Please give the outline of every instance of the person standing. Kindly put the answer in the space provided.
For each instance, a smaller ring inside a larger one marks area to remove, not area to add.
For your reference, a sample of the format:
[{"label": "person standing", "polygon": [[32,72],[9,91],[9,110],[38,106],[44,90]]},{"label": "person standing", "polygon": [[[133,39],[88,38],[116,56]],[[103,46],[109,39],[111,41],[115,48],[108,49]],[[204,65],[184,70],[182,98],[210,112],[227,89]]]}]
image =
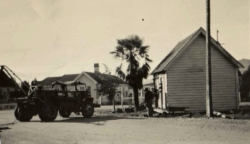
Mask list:
[{"label": "person standing", "polygon": [[147,92],[145,94],[145,103],[147,108],[148,116],[148,117],[152,117],[153,115],[152,101],[155,96],[154,95],[148,88],[144,88],[146,89],[143,91]]}]

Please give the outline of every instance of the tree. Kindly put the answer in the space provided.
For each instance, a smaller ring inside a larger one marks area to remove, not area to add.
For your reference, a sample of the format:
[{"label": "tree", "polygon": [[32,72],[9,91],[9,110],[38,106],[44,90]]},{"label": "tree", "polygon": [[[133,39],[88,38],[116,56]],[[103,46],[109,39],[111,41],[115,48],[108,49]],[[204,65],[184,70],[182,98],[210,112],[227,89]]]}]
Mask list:
[{"label": "tree", "polygon": [[111,68],[110,70],[109,67],[103,63],[104,67],[105,67],[105,71],[104,74],[109,74],[110,76],[111,72]]},{"label": "tree", "polygon": [[250,87],[250,65],[247,70],[248,71],[245,71],[242,75],[240,79],[240,86],[241,98],[242,100],[246,100],[249,99]]},{"label": "tree", "polygon": [[115,82],[111,82],[109,77],[111,76],[111,70],[107,65],[103,64],[105,68],[105,72],[101,74],[102,73],[99,73],[102,81],[100,87],[96,90],[101,94],[107,96],[108,100],[111,102],[113,102],[113,109],[115,112],[115,95],[116,95],[118,91],[117,92],[117,88],[119,84]]},{"label": "tree", "polygon": [[113,109],[115,112],[115,96],[117,92],[117,88],[118,84],[109,82],[110,81],[104,80],[101,85],[99,89],[98,88],[98,92],[102,94],[102,95],[106,95],[109,100],[113,102]]},{"label": "tree", "polygon": [[[150,68],[149,63],[153,61],[149,58],[148,52],[149,46],[143,46],[143,42],[141,38],[140,38],[136,35],[132,35],[127,38],[118,40],[117,41],[116,51],[109,52],[114,55],[114,57],[123,60],[121,61],[125,61],[129,64],[126,70],[126,74],[122,69],[122,64],[118,67],[116,68],[116,72],[120,78],[127,81],[129,85],[133,88],[135,105],[136,109],[136,111],[139,107],[138,94],[138,90],[142,88],[143,86],[143,78],[145,78],[146,79],[149,74]],[[141,59],[145,59],[141,67],[140,66],[140,61]]]}]

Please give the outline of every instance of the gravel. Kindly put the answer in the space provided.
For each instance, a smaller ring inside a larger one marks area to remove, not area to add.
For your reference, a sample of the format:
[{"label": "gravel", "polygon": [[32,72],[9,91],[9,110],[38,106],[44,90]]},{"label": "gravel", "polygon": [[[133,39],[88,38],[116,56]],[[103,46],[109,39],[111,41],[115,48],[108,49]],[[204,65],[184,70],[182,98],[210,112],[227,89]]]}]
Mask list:
[{"label": "gravel", "polygon": [[95,144],[141,144],[139,143],[147,144],[180,143],[201,144],[199,143],[208,144],[237,144],[245,144],[250,142],[250,119],[230,119],[214,118],[210,119],[201,116],[193,118],[177,116],[171,117],[161,117],[156,114],[151,118],[143,117],[146,112],[130,113],[111,113],[111,110],[103,110],[99,107],[92,118],[83,118],[82,116],[71,114],[70,118],[61,118],[59,115],[54,122],[41,122],[36,115],[30,122],[19,122],[13,125],[3,125],[5,124],[13,122],[15,119],[12,111],[0,111],[0,128],[8,128],[6,129],[1,129],[1,140],[3,144],[65,144],[82,144],[80,143]]}]

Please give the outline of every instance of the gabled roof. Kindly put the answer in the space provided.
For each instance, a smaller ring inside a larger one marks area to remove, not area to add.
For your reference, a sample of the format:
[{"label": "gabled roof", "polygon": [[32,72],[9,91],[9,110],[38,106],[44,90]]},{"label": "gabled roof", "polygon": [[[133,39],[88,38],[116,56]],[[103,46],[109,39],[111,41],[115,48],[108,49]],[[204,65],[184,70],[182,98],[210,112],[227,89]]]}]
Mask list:
[{"label": "gabled roof", "polygon": [[[206,32],[202,27],[178,43],[170,52],[159,64],[153,71],[152,74],[163,72],[163,69],[170,64],[170,62],[174,60],[176,58],[177,54],[184,50],[186,48],[201,34],[205,36],[206,36]],[[240,68],[242,68],[243,67],[241,63],[240,63],[227,52],[222,46],[211,37],[211,44],[212,44],[217,48],[236,66]]]},{"label": "gabled roof", "polygon": [[52,83],[56,81],[60,78],[62,77],[47,77],[49,78],[45,78],[45,79],[41,81],[41,85],[52,85]]},{"label": "gabled roof", "polygon": [[56,81],[52,83],[52,87],[55,85],[65,85],[63,86],[69,85],[73,86],[78,85],[85,85],[86,87],[86,84],[79,81],[74,81],[72,82],[68,81],[66,82]]},{"label": "gabled roof", "polygon": [[243,68],[241,68],[239,69],[242,75],[246,70],[247,72],[247,70],[250,65],[250,59],[243,59],[238,61],[245,67]]},{"label": "gabled roof", "polygon": [[127,83],[116,76],[113,75],[103,74],[97,72],[97,73],[88,72],[84,72],[87,74],[97,82],[100,83],[104,83],[102,82],[107,81],[113,83],[121,84],[125,84]]},{"label": "gabled roof", "polygon": [[98,83],[101,83],[102,81],[95,73],[91,72],[84,72],[87,74],[92,78]]},{"label": "gabled roof", "polygon": [[[86,72],[82,72],[85,73],[93,79],[98,83],[102,84],[105,80],[106,81],[113,83],[122,84],[126,84],[126,82],[117,77],[118,76],[104,74],[98,73]],[[71,82],[75,81],[80,77],[82,73],[80,74],[68,74],[64,75],[61,77],[51,77],[45,78],[45,79],[41,81],[41,85],[53,85],[51,84],[57,81],[62,82]]]},{"label": "gabled roof", "polygon": [[122,84],[126,84],[126,82],[116,76],[112,75],[104,74],[105,79],[112,83]]},{"label": "gabled roof", "polygon": [[67,74],[65,75],[64,75],[57,80],[63,82],[70,81],[74,81],[77,77],[79,74]]}]

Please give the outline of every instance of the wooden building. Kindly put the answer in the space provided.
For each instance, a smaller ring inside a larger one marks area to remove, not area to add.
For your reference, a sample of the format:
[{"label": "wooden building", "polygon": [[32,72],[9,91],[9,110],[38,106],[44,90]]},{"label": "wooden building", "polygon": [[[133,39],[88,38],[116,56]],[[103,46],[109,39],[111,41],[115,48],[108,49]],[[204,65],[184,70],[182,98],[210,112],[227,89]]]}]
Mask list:
[{"label": "wooden building", "polygon": [[[203,28],[199,28],[199,29],[183,40],[178,43],[174,48],[159,64],[152,73],[154,76],[155,88],[159,89],[160,82],[162,85],[162,91],[159,95],[158,102],[158,108],[166,109],[170,107],[186,107],[188,111],[206,111],[206,33]],[[212,76],[212,99],[213,109],[220,111],[233,109],[237,109],[239,105],[238,99],[239,85],[238,75],[239,69],[243,67],[240,63],[227,52],[218,42],[211,38],[211,54]]]}]

